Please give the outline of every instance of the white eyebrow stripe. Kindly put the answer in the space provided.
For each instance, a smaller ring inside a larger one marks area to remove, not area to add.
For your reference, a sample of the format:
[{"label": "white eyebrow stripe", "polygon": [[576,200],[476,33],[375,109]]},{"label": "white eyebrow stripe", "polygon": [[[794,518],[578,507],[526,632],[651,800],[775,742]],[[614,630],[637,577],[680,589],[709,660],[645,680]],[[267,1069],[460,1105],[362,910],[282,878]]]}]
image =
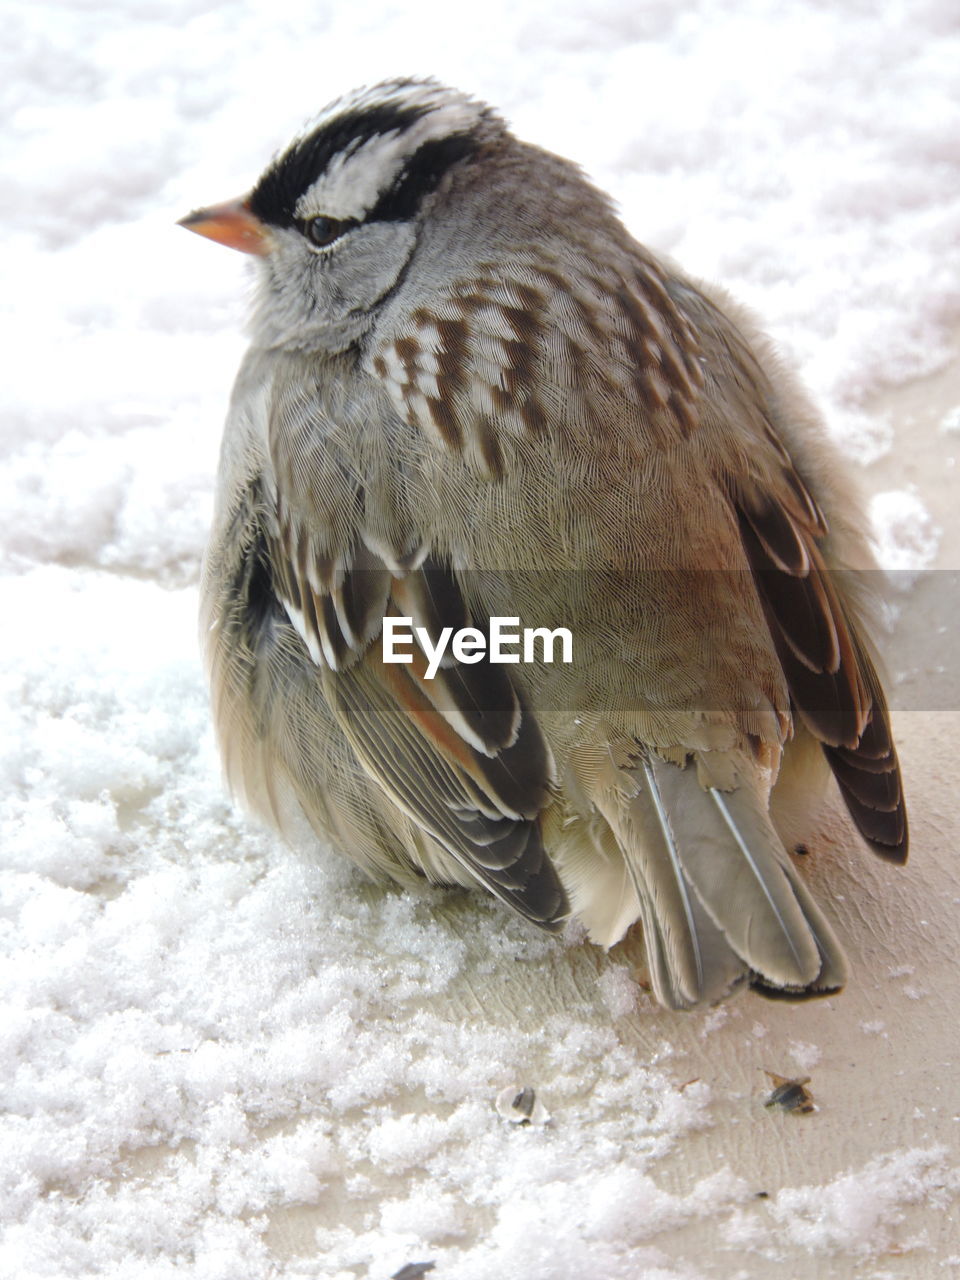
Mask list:
[{"label": "white eyebrow stripe", "polygon": [[348,146],[331,160],[324,172],[298,201],[294,213],[299,220],[322,214],[333,218],[362,220],[396,179],[409,159],[425,142],[467,131],[477,123],[477,109],[470,103],[451,102],[435,109],[406,129],[374,135],[358,146]]}]

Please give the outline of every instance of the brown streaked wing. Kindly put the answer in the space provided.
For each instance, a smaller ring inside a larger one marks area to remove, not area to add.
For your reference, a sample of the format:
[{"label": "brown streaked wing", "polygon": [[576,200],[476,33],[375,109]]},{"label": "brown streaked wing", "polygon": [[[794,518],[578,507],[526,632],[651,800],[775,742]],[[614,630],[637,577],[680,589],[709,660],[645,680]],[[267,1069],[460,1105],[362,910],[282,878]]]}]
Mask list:
[{"label": "brown streaked wing", "polygon": [[856,749],[824,746],[824,751],[852,817],[865,840],[876,853],[890,861],[901,864],[907,860],[909,837],[901,776],[897,754],[891,735],[888,708],[876,674],[866,655],[860,654],[861,665],[866,666],[872,700],[870,718]]},{"label": "brown streaked wing", "polygon": [[421,683],[402,665],[387,665],[374,645],[360,663],[343,673],[323,672],[325,692],[362,765],[407,815],[437,840],[488,889],[522,915],[548,929],[560,928],[568,909],[564,891],[542,843],[537,809],[549,796],[550,755],[532,716],[524,714],[515,744],[489,759],[460,737],[422,692]]},{"label": "brown streaked wing", "polygon": [[[418,680],[421,690],[446,719],[470,742],[486,755],[493,755],[515,742],[520,724],[521,711],[518,697],[503,667],[484,661],[478,664],[454,663],[449,647],[437,678],[425,680],[426,663],[419,650],[415,652],[411,672]],[[449,569],[428,559],[418,573],[393,580],[391,597],[403,614],[412,618],[414,627],[424,627],[435,647],[443,629],[450,626],[455,632],[472,624],[458,585]]]},{"label": "brown streaked wing", "polygon": [[393,575],[377,555],[360,543],[347,555],[312,563],[301,539],[286,538],[296,554],[287,556],[280,541],[271,544],[273,588],[313,658],[327,699],[365,771],[415,823],[432,836],[482,884],[525,917],[551,930],[559,927],[567,915],[567,899],[541,841],[539,814],[551,797],[553,758],[533,716],[501,666],[484,659],[472,665],[449,661],[428,681],[424,654],[414,643],[412,663],[385,663],[377,640],[386,613],[409,616],[435,641],[444,628],[460,629],[471,621],[455,577],[445,566],[427,557],[418,569]]},{"label": "brown streaked wing", "polygon": [[900,864],[907,858],[908,832],[900,771],[890,729],[888,709],[875,668],[848,614],[817,543],[827,528],[818,506],[807,495],[806,487],[791,466],[785,477],[782,503],[755,487],[737,495],[737,509],[743,543],[797,713],[821,744],[846,805],[863,838],[876,853]]}]

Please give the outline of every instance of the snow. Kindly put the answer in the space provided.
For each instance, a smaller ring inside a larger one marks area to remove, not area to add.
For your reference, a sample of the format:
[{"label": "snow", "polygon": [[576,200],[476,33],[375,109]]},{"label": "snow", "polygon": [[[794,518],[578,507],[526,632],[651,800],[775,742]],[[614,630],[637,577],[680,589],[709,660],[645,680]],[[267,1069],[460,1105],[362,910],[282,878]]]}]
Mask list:
[{"label": "snow", "polygon": [[924,1151],[895,1152],[873,1161],[856,1174],[844,1174],[824,1186],[804,1186],[781,1191],[770,1205],[771,1216],[782,1226],[785,1241],[801,1244],[816,1252],[828,1252],[839,1244],[865,1255],[890,1247],[896,1239],[896,1230],[903,1221],[903,1206],[923,1200],[944,1209],[958,1186],[956,1172],[948,1169],[946,1148],[939,1147]]},{"label": "snow", "polygon": [[907,590],[915,580],[918,573],[934,565],[939,547],[941,531],[935,525],[918,494],[907,490],[891,490],[875,494],[869,505],[869,515],[876,532],[877,555],[898,590]]},{"label": "snow", "polygon": [[[245,190],[274,149],[335,94],[392,74],[432,74],[496,103],[523,136],[573,157],[615,195],[636,234],[750,304],[801,370],[850,457],[866,463],[889,449],[890,428],[871,406],[884,389],[946,366],[960,306],[959,31],[953,0],[826,5],[814,0],[493,0],[470,11],[444,3],[154,0],[9,0],[2,55],[3,270],[0,501],[5,514],[0,559],[6,622],[0,654],[0,937],[2,941],[0,1274],[10,1277],[375,1278],[432,1258],[438,1279],[677,1280],[701,1275],[701,1251],[682,1232],[713,1231],[722,1256],[878,1258],[909,1205],[941,1209],[958,1186],[946,1149],[875,1141],[875,1157],[829,1170],[794,1169],[758,1217],[752,1169],[682,1163],[736,1115],[779,1136],[820,1121],[763,1115],[757,1060],[742,1094],[708,1084],[710,1053],[763,1039],[764,1066],[813,1072],[832,1065],[827,1033],[756,1010],[695,1014],[685,1040],[642,992],[629,957],[604,958],[542,938],[479,897],[373,889],[324,849],[296,854],[233,809],[221,786],[197,653],[196,584],[228,385],[241,354],[247,288],[241,260],[174,227],[188,209]],[[872,507],[885,562],[915,572],[932,563],[938,535],[917,493],[884,492]],[[535,1086],[553,1120],[542,1127],[505,1124],[493,1101],[514,1080]],[[858,1024],[878,1046],[888,1015]]]},{"label": "snow", "polygon": [[788,1046],[788,1050],[798,1071],[808,1073],[812,1072],[822,1059],[822,1052],[819,1046],[800,1041],[792,1041]]}]

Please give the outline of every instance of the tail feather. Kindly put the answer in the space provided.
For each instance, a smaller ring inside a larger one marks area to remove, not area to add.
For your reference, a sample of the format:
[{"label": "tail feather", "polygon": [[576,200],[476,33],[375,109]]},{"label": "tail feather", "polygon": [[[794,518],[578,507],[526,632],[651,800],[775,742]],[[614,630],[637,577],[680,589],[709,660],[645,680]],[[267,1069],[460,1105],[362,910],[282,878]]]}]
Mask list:
[{"label": "tail feather", "polygon": [[[683,944],[682,951],[688,972],[684,976],[687,980],[687,990],[699,993],[704,990],[704,959],[693,906],[692,892],[683,872],[680,855],[650,761],[646,759],[643,763],[643,778],[659,831],[656,832],[662,858],[667,864],[668,874],[662,878],[667,893],[661,896],[661,902],[650,903],[655,913],[659,906],[663,916],[669,920],[671,908],[676,921],[676,930]],[[642,903],[649,895],[638,885],[638,894]],[[662,933],[658,924],[657,933]]]},{"label": "tail feather", "polygon": [[731,793],[702,789],[695,768],[682,768],[654,759],[654,767],[682,856],[684,871],[711,919],[727,938],[732,949],[752,968],[776,986],[802,988],[814,981],[821,967],[819,951],[791,884],[788,857],[758,797],[753,797],[745,785]]},{"label": "tail feather", "polygon": [[657,1000],[666,1007],[675,1010],[682,1010],[706,1003],[715,1003],[727,997],[749,979],[749,968],[734,951],[693,894],[691,900],[689,947],[695,949],[700,962],[697,969],[698,983],[694,984],[684,980],[684,972],[675,964],[676,944],[671,945],[663,926],[663,919],[650,894],[643,892],[640,896],[640,918],[644,934],[650,983]]},{"label": "tail feather", "polygon": [[620,769],[612,763],[598,803],[608,821],[638,898],[647,951],[650,979],[658,1000],[670,1008],[684,1008],[706,998],[701,943],[690,888],[683,874],[670,827],[653,774],[642,768],[636,771]]},{"label": "tail feather", "polygon": [[651,981],[657,998],[670,1008],[682,1008],[721,998],[745,979],[759,988],[794,996],[822,994],[842,987],[846,972],[842,953],[830,927],[799,878],[767,814],[763,798],[745,783],[737,790],[727,792],[701,786],[695,767],[683,768],[650,755],[632,765],[615,768],[616,786],[600,788],[596,798],[627,864],[639,900]]},{"label": "tail feather", "polygon": [[789,871],[791,885],[809,926],[820,955],[821,967],[816,979],[802,990],[772,986],[761,976],[755,973],[750,981],[753,988],[768,997],[794,999],[825,996],[835,993],[843,988],[847,979],[847,963],[841,947],[832,929],[801,878],[791,865]]},{"label": "tail feather", "polygon": [[[800,909],[786,867],[783,852],[769,822],[763,822],[766,830],[754,831],[756,814],[748,813],[746,823],[742,811],[735,817],[738,797],[735,793],[729,798],[717,788],[710,788],[708,793],[749,870],[751,878],[748,882],[747,899],[759,920],[759,938],[752,948],[759,954],[769,944],[775,953],[766,963],[753,966],[766,973],[770,968],[787,963],[787,983],[793,986],[794,976],[805,984],[820,968],[811,969],[811,960],[809,923]],[[751,917],[747,923],[751,930],[755,924]]]}]

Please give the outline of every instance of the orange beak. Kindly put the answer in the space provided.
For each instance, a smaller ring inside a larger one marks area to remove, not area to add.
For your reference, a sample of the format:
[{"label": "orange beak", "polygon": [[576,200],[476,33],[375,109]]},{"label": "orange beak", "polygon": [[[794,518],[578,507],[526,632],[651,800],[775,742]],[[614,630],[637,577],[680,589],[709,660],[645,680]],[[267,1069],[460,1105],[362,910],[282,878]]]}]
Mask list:
[{"label": "orange beak", "polygon": [[232,200],[192,212],[178,221],[178,225],[228,247],[247,253],[263,256],[269,253],[273,246],[269,229],[252,214],[245,199]]}]

